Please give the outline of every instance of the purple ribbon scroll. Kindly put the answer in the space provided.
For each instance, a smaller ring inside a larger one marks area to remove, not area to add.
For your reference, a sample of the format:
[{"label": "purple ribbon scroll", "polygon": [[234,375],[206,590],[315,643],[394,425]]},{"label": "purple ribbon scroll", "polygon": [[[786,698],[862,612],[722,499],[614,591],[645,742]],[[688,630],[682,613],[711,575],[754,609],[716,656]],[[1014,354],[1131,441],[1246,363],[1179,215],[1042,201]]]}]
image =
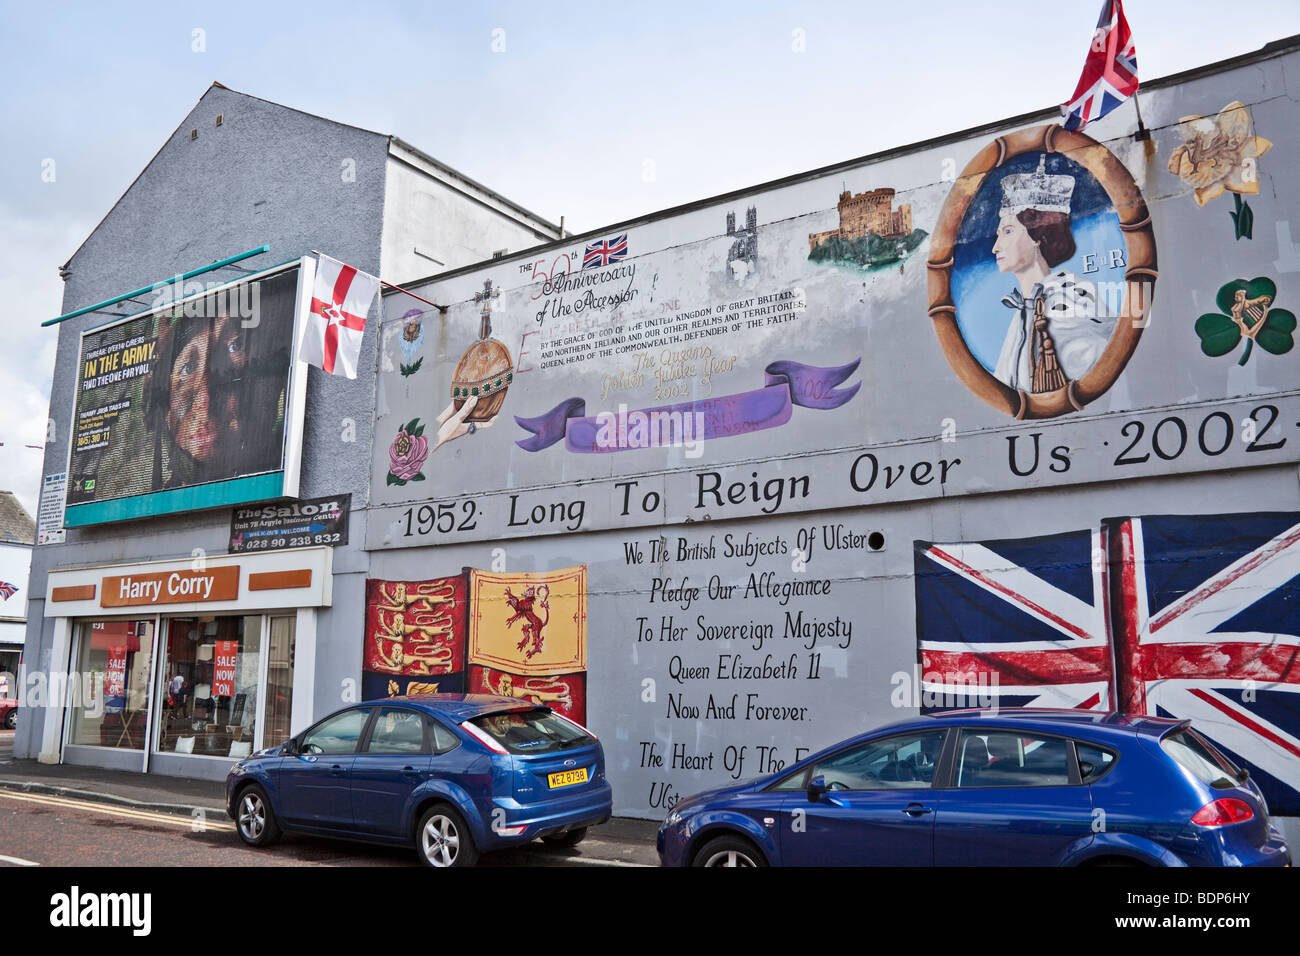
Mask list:
[{"label": "purple ribbon scroll", "polygon": [[537,452],[564,439],[566,448],[573,453],[606,453],[640,448],[674,446],[706,439],[729,437],[779,426],[790,420],[793,405],[817,409],[834,409],[850,401],[861,387],[861,382],[845,388],[836,388],[857,370],[860,358],[845,366],[822,368],[791,361],[776,361],[765,367],[765,387],[733,395],[630,411],[625,408],[587,417],[584,399],[568,398],[540,417],[515,419],[531,436],[516,443],[526,451]]}]

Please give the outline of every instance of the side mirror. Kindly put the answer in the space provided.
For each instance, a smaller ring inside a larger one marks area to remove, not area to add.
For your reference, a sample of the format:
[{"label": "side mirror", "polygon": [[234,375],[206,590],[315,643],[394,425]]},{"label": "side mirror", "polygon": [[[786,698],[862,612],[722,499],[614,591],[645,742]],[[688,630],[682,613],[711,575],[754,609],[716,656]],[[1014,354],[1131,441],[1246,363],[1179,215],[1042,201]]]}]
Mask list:
[{"label": "side mirror", "polygon": [[296,755],[298,752],[297,740],[295,738],[291,738],[284,743],[282,753],[285,755]]},{"label": "side mirror", "polygon": [[809,780],[808,785],[808,798],[810,802],[815,802],[830,789],[827,786],[823,775],[816,775]]}]

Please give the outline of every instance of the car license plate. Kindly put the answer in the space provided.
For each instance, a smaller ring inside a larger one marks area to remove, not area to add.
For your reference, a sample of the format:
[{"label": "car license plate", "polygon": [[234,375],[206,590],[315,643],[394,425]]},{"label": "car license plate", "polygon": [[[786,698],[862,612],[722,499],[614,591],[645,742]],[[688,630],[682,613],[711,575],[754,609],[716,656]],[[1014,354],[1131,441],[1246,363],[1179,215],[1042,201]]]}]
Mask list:
[{"label": "car license plate", "polygon": [[552,773],[548,775],[548,784],[551,789],[588,782],[588,772],[586,767],[575,770]]}]

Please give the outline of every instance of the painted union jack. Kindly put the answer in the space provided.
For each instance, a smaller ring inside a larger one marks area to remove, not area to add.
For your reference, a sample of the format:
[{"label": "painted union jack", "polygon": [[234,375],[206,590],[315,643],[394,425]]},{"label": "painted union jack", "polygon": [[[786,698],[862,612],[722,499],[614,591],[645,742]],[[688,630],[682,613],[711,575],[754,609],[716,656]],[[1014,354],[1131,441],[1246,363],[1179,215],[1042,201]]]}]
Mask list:
[{"label": "painted union jack", "polygon": [[1051,706],[1118,711],[1188,719],[1253,774],[1275,813],[1300,813],[1300,513],[1211,516],[1149,516],[1106,520],[1099,529],[1013,541],[945,544],[915,543],[918,649],[925,711],[992,700],[1000,706]]},{"label": "painted union jack", "polygon": [[1078,85],[1070,100],[1061,106],[1065,129],[1075,131],[1082,130],[1088,123],[1100,119],[1137,91],[1139,86],[1136,55],[1133,40],[1120,0],[1105,0]]},{"label": "painted union jack", "polygon": [[611,239],[601,240],[587,245],[582,264],[582,269],[604,266],[626,257],[628,249],[627,234],[621,234]]},{"label": "painted union jack", "polygon": [[7,601],[10,598],[19,590],[18,586],[12,584],[7,582],[0,581],[0,597]]}]

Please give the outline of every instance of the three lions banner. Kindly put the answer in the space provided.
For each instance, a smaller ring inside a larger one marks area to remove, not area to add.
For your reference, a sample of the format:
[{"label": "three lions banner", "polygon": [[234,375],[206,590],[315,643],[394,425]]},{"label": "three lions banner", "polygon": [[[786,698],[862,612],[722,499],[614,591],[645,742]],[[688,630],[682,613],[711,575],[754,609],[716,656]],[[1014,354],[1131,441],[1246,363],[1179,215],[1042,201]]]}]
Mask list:
[{"label": "three lions banner", "polygon": [[552,571],[531,573],[498,573],[467,569],[456,575],[420,581],[367,580],[366,641],[363,654],[363,694],[367,700],[404,694],[460,692],[499,694],[546,705],[582,724],[586,721],[587,619],[586,565]]}]

